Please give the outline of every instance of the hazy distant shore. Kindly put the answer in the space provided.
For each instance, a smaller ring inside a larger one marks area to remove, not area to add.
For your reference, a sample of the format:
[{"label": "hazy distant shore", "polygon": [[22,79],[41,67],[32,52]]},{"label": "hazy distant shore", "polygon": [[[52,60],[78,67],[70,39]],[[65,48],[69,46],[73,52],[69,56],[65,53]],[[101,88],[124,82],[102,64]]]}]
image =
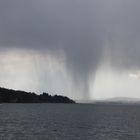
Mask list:
[{"label": "hazy distant shore", "polygon": [[102,99],[88,100],[77,100],[77,103],[86,104],[117,104],[115,105],[119,104],[117,105],[122,104],[140,104],[140,99],[139,98],[135,98],[121,97],[114,97],[116,98]]}]

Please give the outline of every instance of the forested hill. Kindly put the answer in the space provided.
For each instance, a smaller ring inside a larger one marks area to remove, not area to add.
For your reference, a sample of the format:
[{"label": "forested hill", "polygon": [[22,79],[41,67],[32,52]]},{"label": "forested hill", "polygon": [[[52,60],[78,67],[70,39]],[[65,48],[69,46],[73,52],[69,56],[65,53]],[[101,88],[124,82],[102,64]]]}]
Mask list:
[{"label": "forested hill", "polygon": [[72,100],[65,96],[55,95],[54,96],[50,95],[47,93],[45,93],[38,95],[34,93],[22,91],[15,90],[3,88],[0,88],[0,103],[74,103],[76,102]]}]

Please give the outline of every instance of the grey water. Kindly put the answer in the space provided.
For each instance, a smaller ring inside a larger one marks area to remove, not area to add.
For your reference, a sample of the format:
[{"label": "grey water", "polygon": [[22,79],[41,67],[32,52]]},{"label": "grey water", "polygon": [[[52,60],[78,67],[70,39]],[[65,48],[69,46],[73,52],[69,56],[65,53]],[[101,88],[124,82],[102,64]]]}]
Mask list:
[{"label": "grey water", "polygon": [[0,140],[140,140],[140,105],[121,105],[99,104],[2,104],[0,107]]}]

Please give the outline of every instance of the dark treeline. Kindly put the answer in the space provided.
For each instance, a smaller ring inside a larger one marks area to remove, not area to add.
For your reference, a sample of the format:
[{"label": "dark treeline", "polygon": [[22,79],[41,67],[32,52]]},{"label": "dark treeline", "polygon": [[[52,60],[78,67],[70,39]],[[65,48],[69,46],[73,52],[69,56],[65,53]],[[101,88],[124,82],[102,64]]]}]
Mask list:
[{"label": "dark treeline", "polygon": [[63,96],[57,95],[52,96],[47,93],[45,93],[38,95],[34,93],[22,91],[15,90],[3,88],[0,88],[0,103],[74,103],[76,102],[72,100],[67,97]]}]

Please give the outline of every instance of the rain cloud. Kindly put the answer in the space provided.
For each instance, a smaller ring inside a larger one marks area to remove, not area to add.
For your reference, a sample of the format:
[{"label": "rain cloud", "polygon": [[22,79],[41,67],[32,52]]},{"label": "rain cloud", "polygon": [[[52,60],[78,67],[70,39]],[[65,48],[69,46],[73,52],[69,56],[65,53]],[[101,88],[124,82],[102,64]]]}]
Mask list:
[{"label": "rain cloud", "polygon": [[[71,83],[71,88],[74,88],[72,97],[90,98],[91,93],[89,86],[92,82],[94,88],[94,78],[100,65],[106,64],[106,61],[110,61],[112,68],[116,71],[123,71],[138,70],[140,67],[140,54],[139,56],[140,48],[140,44],[139,40],[140,34],[140,23],[139,6],[140,2],[136,0],[105,0],[107,1],[99,0],[77,0],[73,1],[57,0],[26,0],[22,1],[16,0],[0,0],[0,44],[1,52],[17,50],[23,50],[32,56],[32,60],[31,62],[35,64],[35,68],[40,78],[38,80],[44,81],[40,84],[42,84],[41,88],[46,85],[42,83],[46,83],[50,83],[52,77],[46,67],[53,61],[54,65],[52,69],[62,66],[64,72],[69,78],[62,78],[65,84],[66,81]],[[56,83],[52,83],[58,85],[60,77],[58,76]],[[49,54],[51,60],[47,61]],[[56,71],[54,77],[58,74]],[[67,80],[71,78],[71,82]],[[63,88],[63,83],[60,87]],[[63,72],[60,73],[63,75]]]}]

